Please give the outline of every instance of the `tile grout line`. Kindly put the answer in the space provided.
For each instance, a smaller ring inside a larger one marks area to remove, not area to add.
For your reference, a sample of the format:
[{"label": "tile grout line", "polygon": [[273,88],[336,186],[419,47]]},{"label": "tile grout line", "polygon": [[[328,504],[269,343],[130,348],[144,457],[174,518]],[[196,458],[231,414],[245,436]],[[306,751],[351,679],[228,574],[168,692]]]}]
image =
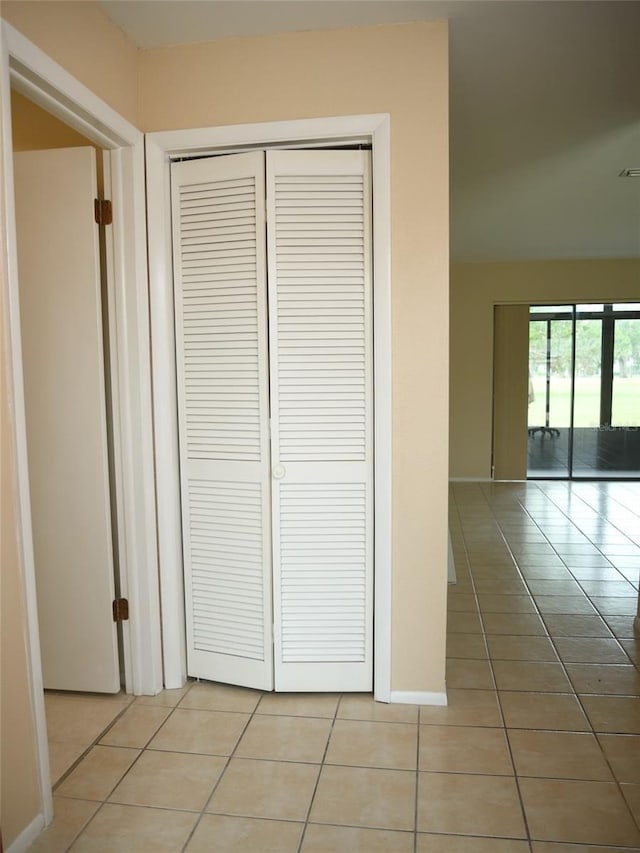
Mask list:
[{"label": "tile grout line", "polygon": [[322,774],[325,765],[326,757],[331,739],[335,726],[339,709],[345,694],[340,694],[331,721],[331,725],[323,752],[322,758],[319,767],[318,774],[316,778],[306,815],[303,828],[298,847],[298,853],[301,853],[304,844],[312,809],[315,799]]},{"label": "tile grout line", "polygon": [[[577,692],[566,668],[564,660],[560,656],[553,636],[548,632],[549,637],[558,657],[564,673],[568,680],[573,694],[578,702],[583,713],[590,727],[590,733],[598,747],[602,757],[611,773],[613,783],[615,784],[622,801],[631,817],[634,824],[640,829],[640,822],[635,817],[623,793],[621,784],[618,780],[614,771],[601,745],[594,725],[585,708],[580,694]],[[522,504],[519,500],[518,502],[524,511],[539,528],[539,526],[536,520]],[[497,523],[508,547],[511,554],[514,555],[502,530],[500,523],[494,513]],[[557,552],[553,544],[540,527],[539,529],[553,550]],[[579,532],[583,533],[570,517],[565,515],[570,522]],[[533,597],[530,591],[529,586],[525,577],[522,578],[532,598]],[[543,615],[539,614],[546,628],[547,628]],[[514,556],[514,560],[520,574],[520,568]],[[602,618],[602,615],[594,608],[596,613]],[[542,489],[539,490],[550,500],[546,495]],[[578,781],[596,781],[594,780],[575,780]],[[570,570],[565,563],[565,569]],[[591,601],[589,597],[585,592],[585,596]],[[550,501],[555,505],[558,506],[554,501]],[[534,606],[537,606],[534,599]],[[610,694],[614,696],[619,694]],[[551,778],[559,778],[557,777],[548,777]],[[560,558],[563,563],[565,562]]]},{"label": "tile grout line", "polygon": [[[591,734],[595,737],[596,734],[594,726],[583,703],[580,695],[575,688],[564,661],[560,654],[553,635],[549,630],[543,614],[537,611],[544,625],[547,632],[547,636],[551,643],[557,656],[563,672],[568,681],[572,692],[575,697],[590,728]],[[518,502],[523,511],[537,527],[555,553],[559,556],[553,543],[539,526],[535,518],[519,500]],[[537,610],[538,608],[525,576],[521,574],[523,581],[532,599]],[[552,499],[548,497],[544,490],[538,487],[543,496],[555,506],[558,506]],[[563,513],[567,519],[578,531],[582,533],[578,527],[574,523],[570,517]],[[521,571],[516,559],[516,564],[519,572]],[[565,568],[570,571],[565,563],[564,565]],[[599,614],[594,608],[594,613]],[[564,560],[560,557],[561,560],[564,564]],[[585,597],[588,597],[585,592]]]},{"label": "tile grout line", "polygon": [[[478,603],[478,607],[488,659],[494,691],[502,725],[502,731],[511,764],[515,786],[517,791],[521,814],[525,831],[525,839],[529,846],[529,850],[533,852],[532,839],[518,775],[503,710],[494,670],[493,661],[488,644],[484,621]],[[472,564],[470,562],[470,578],[472,586],[476,590]],[[495,522],[501,535],[505,538],[497,519]],[[514,560],[515,567],[520,570],[509,547],[509,552]],[[466,535],[464,539],[466,548]]]},{"label": "tile grout line", "polygon": [[[66,853],[72,849],[107,804],[108,799],[115,789],[130,771],[138,762],[152,740],[160,729],[172,715],[179,703],[174,706],[170,706],[170,710],[167,716],[158,726],[150,736],[143,747],[127,747],[130,748],[137,748],[140,750],[139,754],[126,771],[122,774],[103,800],[99,801],[98,807],[94,813],[66,849]],[[136,696],[122,713],[104,730],[101,736],[102,737],[115,726],[115,725],[127,711],[136,705]],[[141,702],[139,707],[146,707]],[[107,746],[116,746],[114,745],[104,745]],[[187,690],[184,695],[190,691]],[[180,702],[184,697],[182,695]]]},{"label": "tile grout line", "polygon": [[[526,588],[534,606],[547,632],[547,637],[551,642],[553,647],[557,655],[557,649],[552,636],[549,632],[543,617],[538,608],[526,578],[523,574],[502,527],[499,516],[494,511],[488,498],[487,501],[491,509],[493,517],[507,548],[513,559],[516,568]],[[574,695],[579,702],[585,716],[591,728],[591,734],[595,739],[595,733],[590,719],[583,708],[573,684],[569,676],[563,661],[559,659],[562,669]],[[521,501],[516,498],[517,503],[520,505],[522,511],[530,518],[555,552],[552,544],[546,535],[539,527],[535,519],[526,508],[522,505]],[[522,798],[519,780],[520,777],[516,770],[514,761],[514,770],[520,798],[530,843],[532,842]],[[509,750],[513,761],[513,756],[511,746],[510,740],[508,736],[508,730],[505,725],[505,731],[509,745]],[[502,704],[499,691],[497,691],[499,704],[502,712]],[[493,660],[490,656],[490,665],[493,673]]]},{"label": "tile grout line", "polygon": [[[539,610],[529,586],[526,577],[522,572],[508,543],[508,540],[504,537],[508,548],[514,559],[517,568],[533,602],[535,608],[544,626],[547,633],[546,635],[551,643],[557,656],[563,672],[568,681],[572,692],[578,702],[581,709],[590,727],[591,733],[595,736],[595,731],[592,722],[582,701],[575,687],[563,660],[559,653],[558,648],[554,640],[554,636],[549,630],[543,615]],[[539,526],[535,518],[523,504],[518,499],[518,503],[524,512],[536,526],[554,552],[558,554],[552,542]],[[542,488],[537,487],[547,501],[548,499],[554,506],[558,505],[548,497]],[[563,513],[570,523],[579,530],[571,519]],[[565,568],[568,568],[565,563]]]},{"label": "tile grout line", "polygon": [[[134,703],[135,697],[131,702],[123,707],[121,711],[114,717],[68,768],[63,773],[52,786],[52,792],[54,795],[59,786],[66,780],[88,754],[113,727]],[[47,739],[52,742],[56,742],[51,739]]]},{"label": "tile grout line", "polygon": [[[591,720],[584,706],[581,696],[575,688],[574,689],[573,683],[570,679],[576,698],[580,705],[591,727],[591,733],[599,749],[601,755],[608,769],[611,774],[613,783],[614,783],[622,801],[631,817],[632,821],[640,831],[640,817],[637,818],[634,814],[624,794],[622,787],[622,782],[617,777],[617,775],[603,748],[599,734],[609,734],[607,733],[598,733],[596,730],[595,725]],[[579,526],[574,523],[572,519],[569,519],[576,527],[591,543],[595,547],[602,553],[598,543],[593,541]],[[595,608],[596,612],[603,620],[607,624],[607,628],[610,629],[603,615]],[[619,638],[614,634],[614,638],[620,647]],[[606,695],[619,696],[627,696],[624,694],[607,694]],[[585,592],[585,594],[594,607],[589,594]],[[552,637],[552,641],[557,652],[558,651],[555,643]],[[565,562],[565,567],[573,574]],[[557,506],[556,501],[551,502]],[[564,559],[560,557],[560,558],[564,564]],[[592,694],[595,695],[605,695],[605,694]],[[581,694],[585,696],[590,694]],[[599,511],[595,510],[600,515]],[[553,544],[552,547],[556,550]],[[564,661],[562,661],[562,662],[564,666]]]},{"label": "tile grout line", "polygon": [[[592,729],[592,734],[597,744],[600,751],[601,756],[606,764],[609,771],[611,773],[612,779],[620,795],[622,801],[625,805],[630,815],[632,820],[638,829],[640,830],[640,818],[636,818],[624,794],[622,786],[623,783],[617,778],[617,775],[604,749],[600,740],[600,734],[607,734],[605,733],[597,733],[595,726],[586,712],[581,696],[576,689],[575,694],[578,701],[588,719]],[[602,554],[600,544],[593,541],[577,524],[576,526]],[[603,620],[609,629],[610,629],[603,614],[596,608],[595,609],[598,614]],[[623,649],[626,656],[626,650],[622,647],[618,637],[614,634],[614,638],[617,643],[619,647]],[[594,607],[593,602],[591,602],[591,595],[585,592],[585,593],[590,601]],[[619,695],[621,696],[626,694],[605,694],[614,696]],[[565,565],[572,575],[573,575],[569,566]],[[633,663],[627,654],[627,656],[633,666]],[[564,564],[564,559],[561,557],[562,560]],[[597,511],[599,516],[600,514],[597,510],[593,511]],[[608,560],[607,556],[604,558]],[[588,694],[581,694],[584,695],[590,695]],[[592,694],[595,695],[601,695],[599,694]],[[616,528],[621,532],[619,528]],[[555,648],[555,641],[554,646]],[[572,684],[573,687],[573,681]]]},{"label": "tile grout line", "polygon": [[[223,779],[234,755],[249,725],[256,715],[257,710],[265,694],[264,691],[260,691],[260,695],[245,725],[237,739],[233,749],[229,755],[220,757],[225,758],[225,762],[224,766],[212,788],[210,794],[205,798],[205,802],[182,848],[182,853],[187,849],[196,831],[200,825],[204,816],[208,814],[207,809]],[[194,684],[201,683],[199,678]],[[236,712],[239,713],[247,713],[245,712]]]},{"label": "tile grout line", "polygon": [[[100,743],[101,738],[105,736],[134,704],[135,702],[135,696],[122,710],[103,730],[96,739],[68,770],[60,778],[52,789],[54,795],[59,786],[64,782],[88,755],[91,750]],[[65,853],[69,852],[101,810],[105,801],[85,800],[87,802],[97,802],[98,804],[96,809],[79,831],[75,834],[69,843],[65,848]],[[139,757],[139,754],[133,762],[135,764]],[[112,789],[107,796],[112,793]]]}]

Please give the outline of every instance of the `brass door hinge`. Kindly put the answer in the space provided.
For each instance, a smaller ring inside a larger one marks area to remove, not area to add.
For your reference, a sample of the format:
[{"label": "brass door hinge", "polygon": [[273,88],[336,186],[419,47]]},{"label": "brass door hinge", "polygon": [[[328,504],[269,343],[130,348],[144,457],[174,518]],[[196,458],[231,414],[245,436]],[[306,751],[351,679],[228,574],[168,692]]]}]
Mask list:
[{"label": "brass door hinge", "polygon": [[129,619],[129,609],[128,600],[125,598],[119,598],[114,600],[112,605],[113,619],[114,622],[125,621]]},{"label": "brass door hinge", "polygon": [[110,200],[94,199],[94,210],[95,220],[98,225],[108,225],[112,224],[112,204]]}]

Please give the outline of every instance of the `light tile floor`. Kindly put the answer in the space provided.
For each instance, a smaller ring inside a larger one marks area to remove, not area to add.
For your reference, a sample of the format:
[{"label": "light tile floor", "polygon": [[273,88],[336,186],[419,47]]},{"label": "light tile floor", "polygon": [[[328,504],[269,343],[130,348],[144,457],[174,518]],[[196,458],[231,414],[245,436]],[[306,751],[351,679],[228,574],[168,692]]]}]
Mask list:
[{"label": "light tile floor", "polygon": [[153,697],[106,699],[79,696],[80,712],[62,713],[75,697],[48,697],[47,705],[52,743],[75,744],[79,751],[55,787],[55,821],[32,846],[31,851],[187,851],[191,853],[342,853],[611,853],[616,850],[640,850],[640,645],[633,632],[640,561],[640,483],[553,483],[457,484],[452,488],[451,529],[459,581],[449,588],[448,708],[382,705],[365,695],[278,695],[200,682]]},{"label": "light tile floor", "polygon": [[48,733],[51,780],[53,785],[57,784],[60,780],[126,709],[133,702],[133,697],[122,694],[107,696],[95,694],[76,694],[49,692],[45,693],[45,705]]}]

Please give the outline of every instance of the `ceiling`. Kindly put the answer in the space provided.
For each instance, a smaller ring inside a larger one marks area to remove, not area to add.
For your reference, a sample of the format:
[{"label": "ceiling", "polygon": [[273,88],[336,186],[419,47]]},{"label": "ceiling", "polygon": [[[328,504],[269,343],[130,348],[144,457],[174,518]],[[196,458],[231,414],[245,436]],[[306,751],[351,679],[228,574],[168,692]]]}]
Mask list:
[{"label": "ceiling", "polygon": [[611,0],[455,0],[445,3],[426,0],[283,0],[99,0],[100,7],[141,49],[279,32],[447,18],[450,24],[451,170],[451,238],[453,259],[487,261],[572,258],[640,257],[640,178],[617,177],[623,168],[640,167],[640,2]]}]

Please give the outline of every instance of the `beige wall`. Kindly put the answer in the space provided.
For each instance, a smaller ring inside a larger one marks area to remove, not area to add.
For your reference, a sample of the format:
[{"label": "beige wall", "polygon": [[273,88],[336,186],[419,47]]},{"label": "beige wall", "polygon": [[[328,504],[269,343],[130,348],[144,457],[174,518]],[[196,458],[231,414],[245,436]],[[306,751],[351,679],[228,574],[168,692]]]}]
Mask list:
[{"label": "beige wall", "polygon": [[[1,484],[0,509],[1,539],[0,618],[1,633],[0,642],[0,703],[1,783],[0,802],[2,810],[0,821],[5,849],[40,812],[40,795],[35,750],[35,731],[32,715],[26,651],[26,633],[23,591],[19,560],[14,461],[10,407],[7,385],[6,335],[5,331],[6,311],[4,279],[2,285],[2,316],[0,320],[0,350],[2,357],[0,368],[0,402]],[[5,265],[0,266],[0,278],[5,278]],[[0,212],[0,229],[4,234],[4,223]]]},{"label": "beige wall", "polygon": [[96,166],[98,197],[104,198],[104,172],[101,148],[14,90],[11,91],[12,146],[14,152],[91,146],[96,150]]},{"label": "beige wall", "polygon": [[393,464],[393,638],[392,683],[395,690],[441,691],[444,687],[444,632],[446,586],[448,354],[448,88],[447,23],[438,22],[287,34],[141,52],[140,79],[140,121],[145,131],[365,113],[391,113],[392,160]]},{"label": "beige wall", "polygon": [[451,271],[450,414],[450,474],[451,478],[488,479],[491,475],[493,353],[493,313],[495,304],[554,304],[566,302],[637,301],[640,291],[640,259],[623,260],[590,260],[479,264],[454,264]]},{"label": "beige wall", "polygon": [[20,151],[36,150],[46,148],[57,148],[87,146],[92,144],[89,140],[51,115],[12,89],[11,97],[12,135],[13,151]]},{"label": "beige wall", "polygon": [[1,407],[2,452],[1,474],[2,478],[1,543],[1,627],[0,736],[2,745],[1,758],[1,789],[0,800],[2,811],[0,818],[5,849],[40,812],[40,797],[35,750],[34,731],[27,673],[24,612],[18,554],[15,499],[8,406],[3,368]]},{"label": "beige wall", "polygon": [[106,16],[94,2],[26,2],[22,0],[2,0],[1,16],[135,126],[138,116],[138,99],[137,72],[138,50]]}]

